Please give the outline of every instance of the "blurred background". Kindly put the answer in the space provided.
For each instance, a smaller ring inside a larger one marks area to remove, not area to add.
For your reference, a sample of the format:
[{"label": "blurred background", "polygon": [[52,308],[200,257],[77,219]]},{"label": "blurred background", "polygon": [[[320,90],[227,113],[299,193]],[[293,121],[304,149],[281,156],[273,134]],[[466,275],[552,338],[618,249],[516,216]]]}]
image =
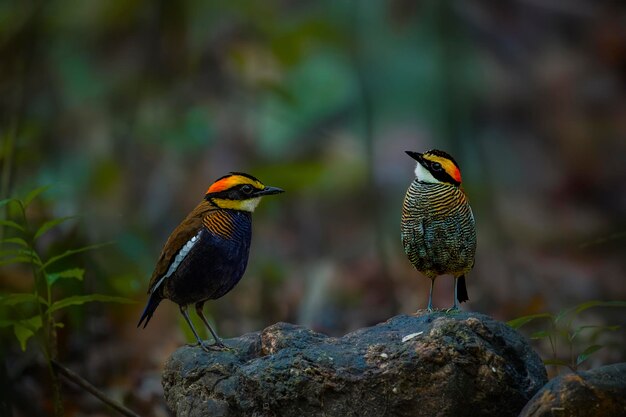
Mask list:
[{"label": "blurred background", "polygon": [[[59,315],[59,360],[142,415],[167,416],[159,374],[165,360],[178,346],[192,340],[176,306],[164,301],[145,331],[134,328],[145,303],[148,280],[168,234],[201,198],[212,181],[230,171],[244,171],[288,192],[264,200],[255,213],[251,258],[245,277],[231,293],[205,307],[222,338],[262,329],[278,321],[293,322],[335,336],[426,307],[429,281],[415,272],[403,252],[398,232],[403,195],[413,178],[414,162],[404,150],[446,149],[458,161],[477,222],[478,246],[475,269],[468,279],[469,302],[462,307],[506,321],[527,314],[558,311],[589,300],[626,300],[626,6],[620,1],[601,0],[338,1],[334,0],[202,1],[0,1],[0,198],[23,196],[40,185],[53,185],[29,209],[33,219],[79,216],[44,234],[37,245],[43,255],[102,241],[111,245],[67,259],[67,266],[86,268],[85,280],[59,282],[56,295],[100,293],[135,299],[135,304],[92,303],[66,309]],[[46,415],[51,409],[46,369],[33,339],[23,353],[10,328],[3,328],[2,370],[4,401],[16,416]],[[113,412],[72,385],[62,385],[67,416],[108,416]],[[2,293],[33,291],[32,269],[11,263],[0,268]],[[624,330],[599,335],[605,347],[590,360],[590,366],[626,360]],[[595,309],[580,315],[584,323],[625,325],[624,309]],[[442,308],[452,305],[452,278],[440,277],[435,285],[434,304]],[[544,358],[550,352],[542,342],[533,344]],[[2,307],[2,315],[17,314],[9,307]]]}]

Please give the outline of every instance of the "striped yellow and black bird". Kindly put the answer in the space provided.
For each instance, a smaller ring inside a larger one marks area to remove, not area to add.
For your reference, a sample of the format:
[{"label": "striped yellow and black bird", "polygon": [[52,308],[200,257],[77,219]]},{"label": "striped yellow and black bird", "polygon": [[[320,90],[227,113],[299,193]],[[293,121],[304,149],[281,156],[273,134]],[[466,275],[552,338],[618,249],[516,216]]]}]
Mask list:
[{"label": "striped yellow and black bird", "polygon": [[213,346],[224,347],[223,343],[206,319],[202,310],[204,303],[208,300],[220,298],[230,291],[240,280],[245,272],[248,260],[252,229],[251,218],[252,213],[263,196],[281,193],[282,189],[266,186],[253,176],[247,174],[233,172],[216,180],[207,191],[203,199],[183,221],[173,231],[166,242],[151,278],[148,291],[149,299],[137,327],[143,324],[145,328],[162,299],[168,299],[179,305],[180,311],[187,322],[201,347],[207,349],[190,320],[187,311],[187,305],[194,304],[198,315],[211,333],[215,342]]},{"label": "striped yellow and black bird", "polygon": [[461,303],[468,300],[465,276],[473,268],[476,248],[476,233],[474,217],[466,196],[461,187],[461,175],[459,167],[455,160],[447,153],[439,150],[432,150],[422,153],[409,151],[405,152],[417,161],[415,172],[416,177],[409,187],[404,199],[401,223],[401,237],[404,249],[410,261],[418,271],[431,279],[431,285],[427,310],[432,311],[432,297],[435,279],[440,275],[449,274],[454,275],[454,300],[453,309],[458,309],[457,299]]}]

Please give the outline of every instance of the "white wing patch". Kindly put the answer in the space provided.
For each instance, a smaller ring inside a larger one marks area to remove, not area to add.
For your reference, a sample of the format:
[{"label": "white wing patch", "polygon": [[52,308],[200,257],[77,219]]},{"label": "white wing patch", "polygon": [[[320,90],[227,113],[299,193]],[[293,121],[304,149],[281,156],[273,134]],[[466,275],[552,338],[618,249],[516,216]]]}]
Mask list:
[{"label": "white wing patch", "polygon": [[155,285],[152,290],[153,293],[161,284],[164,280],[173,274],[191,250],[194,245],[199,241],[202,230],[197,235],[193,236],[179,251],[176,255],[168,270]]}]

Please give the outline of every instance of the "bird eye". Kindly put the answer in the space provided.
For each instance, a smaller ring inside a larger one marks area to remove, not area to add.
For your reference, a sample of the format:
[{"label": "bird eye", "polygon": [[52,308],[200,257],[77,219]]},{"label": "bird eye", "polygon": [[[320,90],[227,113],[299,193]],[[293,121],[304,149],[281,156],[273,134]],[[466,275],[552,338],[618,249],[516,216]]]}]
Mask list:
[{"label": "bird eye", "polygon": [[435,162],[431,164],[432,169],[435,171],[441,171],[442,169],[441,163]]},{"label": "bird eye", "polygon": [[243,185],[241,189],[245,194],[250,194],[253,190],[252,186],[251,186],[247,184],[245,185]]}]

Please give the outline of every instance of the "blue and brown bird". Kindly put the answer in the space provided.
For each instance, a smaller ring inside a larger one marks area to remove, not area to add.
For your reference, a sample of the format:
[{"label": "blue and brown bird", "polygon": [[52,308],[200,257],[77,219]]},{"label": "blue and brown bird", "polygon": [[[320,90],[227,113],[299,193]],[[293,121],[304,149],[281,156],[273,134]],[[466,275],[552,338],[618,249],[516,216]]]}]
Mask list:
[{"label": "blue and brown bird", "polygon": [[233,172],[218,179],[210,186],[202,200],[174,230],[165,243],[149,284],[149,299],[137,327],[147,325],[159,304],[165,298],[179,305],[180,311],[191,329],[201,347],[207,351],[208,346],[201,340],[187,313],[188,305],[193,304],[198,315],[211,333],[215,342],[212,346],[224,347],[223,343],[203,314],[203,305],[207,300],[218,299],[233,289],[243,276],[248,262],[252,228],[251,216],[262,197],[283,192],[280,188],[266,186],[253,176],[242,173]]},{"label": "blue and brown bird", "polygon": [[431,150],[424,153],[406,151],[407,154],[417,161],[415,172],[416,177],[407,190],[403,205],[401,224],[401,239],[407,256],[416,269],[431,280],[428,306],[428,310],[433,311],[432,298],[435,279],[440,275],[451,274],[454,278],[454,300],[453,309],[458,309],[458,303],[469,300],[464,276],[473,268],[476,248],[476,232],[474,216],[466,196],[461,187],[461,175],[459,167],[455,160],[447,153],[439,150]]}]

